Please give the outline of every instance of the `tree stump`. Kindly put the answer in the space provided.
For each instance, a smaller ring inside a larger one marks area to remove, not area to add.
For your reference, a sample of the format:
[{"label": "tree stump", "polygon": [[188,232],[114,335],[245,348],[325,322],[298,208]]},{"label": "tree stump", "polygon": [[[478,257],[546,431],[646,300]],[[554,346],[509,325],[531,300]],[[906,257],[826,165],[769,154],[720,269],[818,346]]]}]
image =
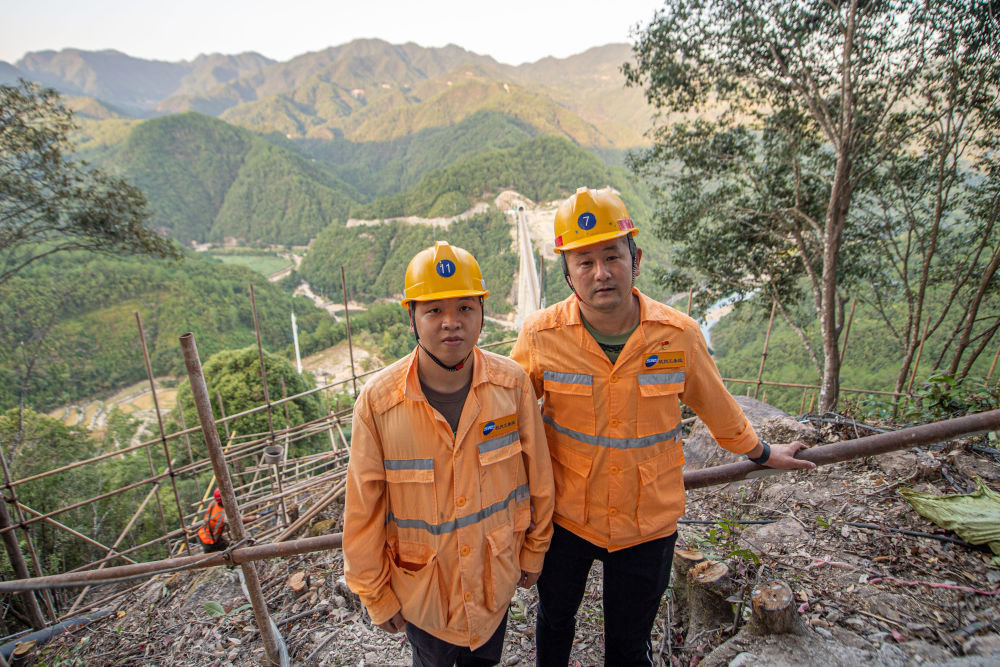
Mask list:
[{"label": "tree stump", "polygon": [[673,557],[672,570],[672,586],[673,600],[675,604],[676,616],[673,620],[683,626],[687,624],[688,589],[690,585],[686,576],[693,566],[704,560],[704,556],[699,550],[675,549]]},{"label": "tree stump", "polygon": [[708,560],[704,560],[694,565],[687,574],[687,583],[688,638],[693,638],[700,633],[732,625],[734,616],[730,598],[736,591],[736,586],[730,576],[730,570],[724,563]]},{"label": "tree stump", "polygon": [[792,634],[802,635],[806,634],[806,628],[795,606],[795,600],[790,587],[783,581],[773,581],[753,589],[751,596],[751,604],[752,616],[747,628],[750,633],[755,635]]}]

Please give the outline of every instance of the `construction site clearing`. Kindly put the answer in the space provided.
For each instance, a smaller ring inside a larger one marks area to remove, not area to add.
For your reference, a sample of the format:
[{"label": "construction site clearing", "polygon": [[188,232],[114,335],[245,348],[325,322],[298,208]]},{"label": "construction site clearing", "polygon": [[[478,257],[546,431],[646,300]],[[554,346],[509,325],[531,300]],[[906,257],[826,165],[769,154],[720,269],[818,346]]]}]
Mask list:
[{"label": "construction site clearing", "polygon": [[[977,479],[996,490],[1000,485],[1000,453],[986,436],[956,438],[797,472],[689,490],[687,512],[681,523],[672,579],[653,628],[652,653],[656,665],[823,665],[1000,665],[1000,569],[991,566],[992,552],[984,545],[970,545],[916,513],[899,492],[905,488],[936,494],[973,492]],[[77,613],[91,613],[95,620],[57,635],[48,642],[25,651],[24,665],[161,665],[236,666],[268,664],[256,619],[241,585],[240,567],[217,566],[172,572],[94,588]],[[255,562],[267,608],[291,665],[409,665],[412,656],[404,636],[375,629],[344,581],[341,550],[326,550]],[[337,478],[347,460],[326,467],[325,481],[291,496],[283,511],[296,527],[295,533],[263,522],[246,526],[259,545],[279,529],[286,540],[340,532],[344,501]],[[815,447],[864,437],[885,429],[829,414],[791,418],[756,400],[738,398],[758,433],[776,443],[799,437]],[[600,563],[593,568],[578,621],[571,665],[603,665]],[[533,664],[536,591],[519,589],[510,606],[502,665]],[[789,587],[791,599],[782,612],[791,623],[782,634],[762,633],[754,627],[758,593],[772,584]],[[704,427],[695,421],[684,444],[688,470],[740,460],[707,441]]]}]

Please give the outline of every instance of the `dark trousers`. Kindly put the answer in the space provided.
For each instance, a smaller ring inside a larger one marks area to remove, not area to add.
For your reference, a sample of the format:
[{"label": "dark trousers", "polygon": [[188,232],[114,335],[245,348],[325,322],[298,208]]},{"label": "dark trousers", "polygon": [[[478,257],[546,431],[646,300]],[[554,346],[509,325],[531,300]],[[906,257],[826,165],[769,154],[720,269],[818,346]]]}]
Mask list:
[{"label": "dark trousers", "polygon": [[202,543],[204,553],[225,551],[229,545],[227,539],[221,536],[212,544],[208,544]]},{"label": "dark trousers", "polygon": [[668,584],[676,534],[613,552],[600,548],[556,524],[552,540],[538,583],[539,602],[536,628],[537,654],[536,664],[542,667],[567,667],[575,633],[576,615],[583,596],[589,571],[595,559],[603,563],[603,595],[605,642],[605,664],[616,667],[631,665],[652,665],[650,634],[662,597]]},{"label": "dark trousers", "polygon": [[410,623],[406,624],[406,635],[412,648],[412,667],[490,667],[498,664],[501,660],[507,620],[506,612],[498,628],[486,643],[475,650],[466,647],[454,645],[437,638]]}]

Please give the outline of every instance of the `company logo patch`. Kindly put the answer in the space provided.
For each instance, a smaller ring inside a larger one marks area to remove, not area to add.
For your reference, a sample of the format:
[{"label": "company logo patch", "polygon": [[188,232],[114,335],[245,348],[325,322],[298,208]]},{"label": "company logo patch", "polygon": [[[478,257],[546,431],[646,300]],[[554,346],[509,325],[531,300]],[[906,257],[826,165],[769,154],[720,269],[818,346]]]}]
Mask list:
[{"label": "company logo patch", "polygon": [[[659,355],[655,354],[648,355],[644,361],[645,368],[665,369],[682,368],[685,366],[685,356],[683,351],[663,353]],[[666,342],[661,345],[665,346]]]},{"label": "company logo patch", "polygon": [[485,440],[487,438],[499,437],[517,430],[517,414],[512,414],[496,419],[481,423],[480,428]]},{"label": "company logo patch", "polygon": [[591,230],[596,224],[596,217],[593,213],[585,212],[578,217],[577,225],[583,230]]},{"label": "company logo patch", "polygon": [[437,273],[442,277],[450,277],[456,273],[456,265],[450,260],[445,259],[438,262],[435,267]]},{"label": "company logo patch", "polygon": [[624,218],[626,219],[621,219],[617,221],[618,225],[621,231],[629,230],[634,228],[634,224],[631,218]]},{"label": "company logo patch", "polygon": [[670,340],[665,340],[660,343],[660,349],[663,350],[668,348],[670,344]]}]

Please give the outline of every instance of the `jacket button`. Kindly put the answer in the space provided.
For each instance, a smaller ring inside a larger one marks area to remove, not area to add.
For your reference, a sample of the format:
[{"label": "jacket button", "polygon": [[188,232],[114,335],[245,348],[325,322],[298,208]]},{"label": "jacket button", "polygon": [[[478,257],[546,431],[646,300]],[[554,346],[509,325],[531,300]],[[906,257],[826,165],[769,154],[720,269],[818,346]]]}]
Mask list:
[{"label": "jacket button", "polygon": [[467,556],[470,552],[470,547],[467,545],[463,545],[461,548],[460,552],[462,556]]},{"label": "jacket button", "polygon": [[610,468],[610,472],[616,474],[620,472],[621,472],[621,468],[617,466],[611,466]]},{"label": "jacket button", "polygon": [[608,514],[611,516],[615,516],[618,512],[619,511],[615,508],[613,507],[608,510]]},{"label": "jacket button", "polygon": [[614,375],[613,374],[610,378],[610,382],[612,383],[616,383],[618,380],[619,379],[618,376]]},{"label": "jacket button", "polygon": [[466,499],[463,497],[459,497],[456,501],[457,506],[460,507],[464,507],[466,503]]},{"label": "jacket button", "polygon": [[619,419],[615,418],[612,418],[609,422],[611,426],[617,426],[621,423]]},{"label": "jacket button", "polygon": [[[472,597],[472,596],[471,592],[466,592],[464,596],[465,601],[470,601]],[[474,636],[473,640],[474,642],[476,638]]]},{"label": "jacket button", "polygon": [[477,635],[473,635],[470,639],[471,643],[475,643],[478,642],[479,638],[479,636]]}]

